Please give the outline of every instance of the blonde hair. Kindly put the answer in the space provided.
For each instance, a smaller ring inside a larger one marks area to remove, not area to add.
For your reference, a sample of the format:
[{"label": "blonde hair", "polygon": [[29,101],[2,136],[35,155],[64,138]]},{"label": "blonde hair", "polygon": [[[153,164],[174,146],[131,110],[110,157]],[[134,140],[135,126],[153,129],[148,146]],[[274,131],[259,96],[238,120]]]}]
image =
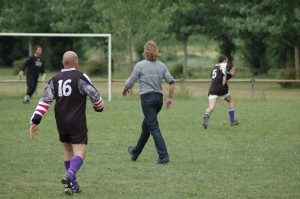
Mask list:
[{"label": "blonde hair", "polygon": [[159,55],[160,55],[158,49],[158,47],[154,41],[150,40],[151,41],[146,42],[144,46],[144,50],[143,53],[142,53],[145,58],[150,61],[155,61],[157,60]]}]

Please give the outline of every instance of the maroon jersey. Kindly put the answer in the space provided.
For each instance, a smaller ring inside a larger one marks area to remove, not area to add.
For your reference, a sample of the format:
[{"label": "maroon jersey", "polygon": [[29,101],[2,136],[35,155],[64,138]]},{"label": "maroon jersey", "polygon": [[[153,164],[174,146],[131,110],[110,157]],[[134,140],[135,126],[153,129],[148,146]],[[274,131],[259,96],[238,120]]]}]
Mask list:
[{"label": "maroon jersey", "polygon": [[37,124],[39,124],[43,116],[48,109],[52,101],[55,99],[56,103],[54,108],[57,127],[59,134],[74,134],[87,133],[86,114],[85,116],[86,108],[86,100],[87,96],[89,96],[94,106],[93,106],[96,111],[102,111],[104,104],[103,100],[99,93],[93,85],[87,75],[72,68],[70,69],[64,69],[58,74],[51,78],[48,83],[37,107],[32,117],[31,122]]},{"label": "maroon jersey", "polygon": [[226,77],[227,75],[226,64],[222,64],[216,64],[211,73],[211,84],[209,89],[209,93],[208,94],[221,96],[227,94],[229,89],[227,83],[224,85],[222,85],[223,78],[224,76]]}]

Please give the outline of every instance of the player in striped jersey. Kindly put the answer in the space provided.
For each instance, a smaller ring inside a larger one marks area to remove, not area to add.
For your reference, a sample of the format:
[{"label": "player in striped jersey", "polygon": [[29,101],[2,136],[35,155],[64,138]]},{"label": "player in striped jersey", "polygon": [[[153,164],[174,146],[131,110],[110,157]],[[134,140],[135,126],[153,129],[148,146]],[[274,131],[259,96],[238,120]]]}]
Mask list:
[{"label": "player in striped jersey", "polygon": [[214,110],[218,99],[224,99],[228,104],[228,110],[230,118],[230,122],[231,126],[234,126],[239,124],[239,122],[235,119],[234,110],[234,103],[229,91],[229,88],[227,83],[230,78],[235,74],[235,67],[233,67],[229,69],[228,64],[228,59],[225,55],[221,55],[219,59],[219,64],[215,65],[211,73],[211,84],[209,90],[208,97],[209,95],[209,105],[207,109],[206,110],[203,120],[203,127],[206,129],[208,125],[208,120],[211,114]]},{"label": "player in striped jersey", "polygon": [[76,174],[81,167],[84,161],[88,139],[88,132],[85,113],[86,111],[86,97],[89,96],[95,111],[102,112],[104,107],[104,102],[101,96],[97,90],[93,85],[87,75],[77,70],[78,64],[78,57],[76,53],[72,51],[67,51],[63,56],[63,61],[64,69],[59,73],[50,79],[36,108],[30,121],[31,122],[30,133],[32,140],[38,132],[38,126],[44,116],[48,110],[53,100],[56,100],[54,109],[56,121],[60,141],[64,144],[64,164],[67,171],[65,175],[61,179],[62,184],[65,186],[65,193],[70,195],[81,192],[77,181]]}]

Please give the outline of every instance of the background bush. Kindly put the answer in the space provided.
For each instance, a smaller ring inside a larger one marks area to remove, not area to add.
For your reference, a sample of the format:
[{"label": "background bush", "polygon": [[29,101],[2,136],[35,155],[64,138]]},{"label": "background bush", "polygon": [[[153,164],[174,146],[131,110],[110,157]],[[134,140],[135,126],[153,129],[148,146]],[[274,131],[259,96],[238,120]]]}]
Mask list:
[{"label": "background bush", "polygon": [[21,59],[13,61],[13,74],[16,75],[17,75],[22,68],[23,64],[24,64],[27,58],[22,58],[24,59]]},{"label": "background bush", "polygon": [[[285,69],[281,70],[281,71],[279,75],[279,79],[286,79],[291,80],[296,79],[296,75],[295,70],[296,69],[289,68]],[[299,83],[287,82],[281,82],[279,83],[282,88],[300,88],[300,87]]]},{"label": "background bush", "polygon": [[88,75],[107,75],[108,70],[108,66],[107,61],[104,61],[100,62],[99,60],[93,59],[88,59],[90,60],[84,61],[81,65],[81,66]]}]

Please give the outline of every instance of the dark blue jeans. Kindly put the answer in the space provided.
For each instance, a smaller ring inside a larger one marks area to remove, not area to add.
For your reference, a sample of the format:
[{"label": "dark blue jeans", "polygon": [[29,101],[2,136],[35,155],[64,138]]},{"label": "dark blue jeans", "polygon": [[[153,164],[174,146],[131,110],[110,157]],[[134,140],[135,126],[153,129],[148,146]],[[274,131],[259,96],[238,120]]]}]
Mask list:
[{"label": "dark blue jeans", "polygon": [[133,150],[133,155],[137,157],[139,156],[148,140],[150,135],[151,134],[154,140],[157,152],[159,154],[159,158],[161,159],[169,157],[165,143],[160,130],[159,125],[157,118],[157,116],[161,109],[163,105],[163,97],[161,93],[160,93],[150,92],[152,93],[148,93],[141,95],[141,102],[142,110],[144,115],[144,119],[142,125],[142,131],[140,137],[136,146]]}]

